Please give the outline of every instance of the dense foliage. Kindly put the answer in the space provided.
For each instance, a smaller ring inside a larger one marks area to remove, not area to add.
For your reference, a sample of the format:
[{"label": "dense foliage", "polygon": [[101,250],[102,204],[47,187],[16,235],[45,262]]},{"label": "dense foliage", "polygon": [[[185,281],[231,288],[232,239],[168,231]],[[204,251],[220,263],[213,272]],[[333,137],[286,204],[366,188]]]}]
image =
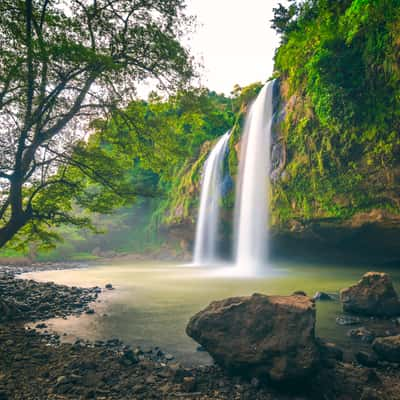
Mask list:
[{"label": "dense foliage", "polygon": [[395,212],[400,212],[400,201],[398,197],[400,150],[400,0],[307,0],[303,2],[292,3],[287,7],[279,6],[275,11],[273,25],[282,35],[282,43],[277,51],[275,61],[276,76],[281,79],[281,91],[286,103],[286,119],[282,127],[288,158],[286,179],[275,188],[274,199],[274,212],[277,222],[294,218],[305,220],[330,217],[347,218],[358,212],[379,208]]},{"label": "dense foliage", "polygon": [[138,83],[151,79],[155,80],[164,88],[176,89],[183,86],[193,75],[192,61],[187,51],[180,43],[183,34],[191,25],[191,19],[185,15],[184,0],[113,0],[1,0],[0,6],[0,248],[18,234],[25,240],[35,237],[49,243],[55,233],[47,227],[69,223],[86,226],[89,221],[87,216],[77,218],[73,210],[75,204],[90,211],[106,212],[139,194],[130,187],[128,173],[132,168],[132,146],[124,146],[127,138],[121,137],[116,147],[116,136],[105,141],[97,135],[86,142],[87,122],[96,115],[114,113],[118,106],[125,105],[134,97]]},{"label": "dense foliage", "polygon": [[[161,224],[172,221],[170,210],[174,209],[176,204],[187,206],[196,204],[197,198],[193,194],[186,196],[180,196],[188,187],[189,178],[184,178],[188,165],[194,173],[190,175],[191,185],[198,183],[201,174],[202,160],[207,154],[212,141],[231,127],[234,119],[235,100],[204,89],[181,90],[165,99],[151,92],[147,101],[137,100],[130,102],[126,108],[114,110],[109,118],[92,120],[91,126],[94,131],[85,147],[78,152],[84,159],[86,151],[90,152],[88,159],[93,160],[97,152],[105,153],[110,159],[105,165],[92,166],[94,170],[124,171],[123,175],[109,180],[115,185],[126,190],[123,203],[117,198],[99,196],[97,186],[90,185],[79,197],[79,202],[71,203],[71,210],[75,220],[92,219],[95,232],[100,232],[106,235],[95,235],[86,228],[72,229],[63,224],[47,232],[47,236],[63,238],[65,243],[45,256],[50,258],[69,257],[87,258],[92,255],[131,251],[140,252],[152,250],[160,246],[162,235],[159,230]],[[100,215],[108,212],[110,205],[123,207],[111,216]],[[136,200],[129,204],[129,198]],[[40,198],[41,203],[45,202],[45,198]],[[119,168],[112,163],[118,163]],[[99,162],[105,159],[100,157]],[[20,234],[24,237],[25,231]]]}]

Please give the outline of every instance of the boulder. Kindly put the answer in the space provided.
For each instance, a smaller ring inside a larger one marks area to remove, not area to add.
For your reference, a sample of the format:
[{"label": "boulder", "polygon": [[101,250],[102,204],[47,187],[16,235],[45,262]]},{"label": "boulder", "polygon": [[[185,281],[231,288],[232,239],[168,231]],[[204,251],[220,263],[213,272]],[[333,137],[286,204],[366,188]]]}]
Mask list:
[{"label": "boulder", "polygon": [[314,302],[308,297],[302,295],[282,296],[268,296],[254,293],[251,297],[236,297],[213,302],[207,307],[191,318],[186,329],[187,334],[203,346],[210,354],[218,364],[229,371],[253,377],[266,378],[276,382],[299,380],[308,377],[319,362],[319,352],[315,337],[315,324],[316,312]]},{"label": "boulder", "polygon": [[400,363],[400,334],[395,336],[381,337],[376,339],[373,343],[373,349],[378,356],[382,360],[391,362]]},{"label": "boulder", "polygon": [[333,301],[334,299],[331,295],[327,294],[328,293],[317,291],[313,297],[313,300],[316,301]]},{"label": "boulder", "polygon": [[400,315],[400,301],[390,278],[386,273],[367,272],[357,284],[345,289],[341,289],[340,298],[345,312],[349,312],[371,316],[390,317]]}]

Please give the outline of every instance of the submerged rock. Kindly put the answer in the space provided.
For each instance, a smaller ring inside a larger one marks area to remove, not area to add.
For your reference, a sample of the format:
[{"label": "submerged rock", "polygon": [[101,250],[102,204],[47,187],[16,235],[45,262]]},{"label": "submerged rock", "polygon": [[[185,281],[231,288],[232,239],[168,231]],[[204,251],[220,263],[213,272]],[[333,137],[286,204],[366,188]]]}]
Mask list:
[{"label": "submerged rock", "polygon": [[206,308],[191,318],[186,330],[187,334],[201,344],[213,357],[218,364],[233,372],[254,377],[267,378],[276,381],[296,380],[308,377],[319,361],[319,353],[314,334],[315,328],[315,304],[310,298],[303,296],[267,296],[259,294],[254,294],[249,297],[235,297],[213,302]]},{"label": "submerged rock", "polygon": [[340,299],[342,303],[344,311],[373,316],[390,317],[400,315],[400,301],[390,278],[386,273],[367,272],[357,284],[345,289],[341,290],[340,295]]},{"label": "submerged rock", "polygon": [[344,326],[360,324],[361,323],[361,319],[358,317],[347,315],[341,315],[337,317],[336,318],[336,324],[341,325],[339,326]]},{"label": "submerged rock", "polygon": [[397,336],[381,337],[376,339],[373,343],[373,349],[381,360],[398,363],[400,360],[400,335],[395,335]]}]

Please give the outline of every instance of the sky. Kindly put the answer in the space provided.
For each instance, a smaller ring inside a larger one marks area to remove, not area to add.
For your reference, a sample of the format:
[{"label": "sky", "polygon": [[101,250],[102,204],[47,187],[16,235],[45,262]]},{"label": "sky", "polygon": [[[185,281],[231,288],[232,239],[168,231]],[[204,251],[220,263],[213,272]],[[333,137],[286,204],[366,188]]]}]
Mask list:
[{"label": "sky", "polygon": [[201,83],[205,86],[220,93],[229,94],[236,83],[242,86],[258,81],[264,81],[269,78],[273,70],[273,60],[274,52],[279,43],[279,38],[270,27],[270,21],[273,15],[272,9],[283,0],[187,0],[187,12],[197,16],[198,27],[188,44],[193,54],[203,65],[201,73],[202,78]]}]

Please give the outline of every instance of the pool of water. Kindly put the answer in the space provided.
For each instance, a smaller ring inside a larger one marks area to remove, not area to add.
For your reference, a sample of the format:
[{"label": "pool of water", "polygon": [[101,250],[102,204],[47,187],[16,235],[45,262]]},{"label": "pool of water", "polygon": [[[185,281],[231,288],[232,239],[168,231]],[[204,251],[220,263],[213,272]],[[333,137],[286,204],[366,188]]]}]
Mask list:
[{"label": "pool of water", "polygon": [[[95,266],[85,269],[38,272],[24,275],[40,281],[53,281],[57,283],[78,286],[102,286],[110,282],[116,289],[104,292],[96,306],[96,314],[49,320],[48,324],[50,328],[60,333],[67,333],[66,339],[78,337],[83,339],[100,340],[117,337],[130,344],[149,348],[157,346],[172,354],[180,361],[187,364],[205,364],[211,361],[207,353],[196,351],[198,345],[185,334],[185,328],[190,317],[214,300],[235,296],[249,295],[256,293],[288,295],[297,290],[302,290],[312,296],[316,291],[335,292],[356,282],[369,268],[342,266],[303,265],[299,263],[280,262],[267,270],[265,276],[257,278],[249,278],[238,276],[230,276],[230,267],[220,268],[213,267],[204,268],[156,263],[104,265]],[[346,334],[350,327],[337,326],[335,322],[336,317],[342,313],[339,302],[317,302],[317,335],[345,346],[350,344]],[[400,282],[400,271],[384,271],[390,273],[398,289]]]}]

